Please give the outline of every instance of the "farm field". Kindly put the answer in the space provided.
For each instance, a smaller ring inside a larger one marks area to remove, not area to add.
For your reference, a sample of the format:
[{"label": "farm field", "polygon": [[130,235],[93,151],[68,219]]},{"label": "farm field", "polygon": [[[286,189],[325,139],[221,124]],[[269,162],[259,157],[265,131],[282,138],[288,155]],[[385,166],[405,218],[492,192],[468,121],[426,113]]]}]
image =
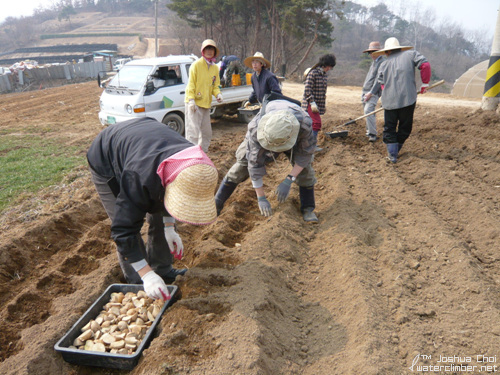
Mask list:
[{"label": "farm field", "polygon": [[[190,270],[176,281],[183,295],[164,315],[154,338],[134,371],[124,371],[69,365],[52,347],[109,284],[123,282],[106,216],[84,165],[75,171],[61,184],[28,196],[0,216],[0,373],[7,375],[182,374],[247,375],[338,374],[415,374],[418,366],[443,366],[437,374],[464,373],[444,366],[474,365],[476,373],[487,373],[486,368],[500,365],[500,123],[498,114],[480,111],[480,100],[464,100],[446,94],[430,93],[418,97],[413,132],[395,165],[386,162],[386,148],[380,139],[373,144],[366,142],[364,120],[350,126],[347,139],[330,139],[321,134],[318,142],[324,151],[315,154],[317,226],[304,223],[299,211],[298,188],[293,185],[289,200],[280,206],[271,193],[285,177],[289,168],[284,158],[269,166],[265,184],[275,214],[269,218],[261,217],[250,181],[240,184],[215,223],[202,228],[180,223],[179,229],[185,248],[185,258],[175,264]],[[97,118],[100,90],[95,82],[1,96],[0,134],[32,134],[81,148],[82,156],[102,128]],[[234,162],[234,152],[245,136],[246,125],[227,117],[213,122],[214,137],[209,152],[222,178]],[[327,112],[323,118],[325,132],[362,114],[359,87],[328,87]],[[304,85],[284,82],[283,94],[300,99]],[[378,115],[378,129],[382,132],[383,116]],[[439,362],[441,357],[452,357],[450,362]]]}]

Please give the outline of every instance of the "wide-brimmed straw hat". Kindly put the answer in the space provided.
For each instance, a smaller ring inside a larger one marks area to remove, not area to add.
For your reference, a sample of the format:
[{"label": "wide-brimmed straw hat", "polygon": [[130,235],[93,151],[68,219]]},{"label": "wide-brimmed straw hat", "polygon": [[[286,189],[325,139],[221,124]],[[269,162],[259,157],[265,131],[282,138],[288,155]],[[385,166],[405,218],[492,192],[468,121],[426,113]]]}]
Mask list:
[{"label": "wide-brimmed straw hat", "polygon": [[207,40],[203,41],[201,48],[201,52],[203,53],[203,51],[207,46],[211,46],[215,48],[215,56],[213,57],[217,57],[219,54],[219,49],[218,49],[216,44],[215,41],[214,41],[210,39],[205,39]]},{"label": "wide-brimmed straw hat", "polygon": [[263,116],[258,123],[257,136],[258,141],[263,148],[275,152],[281,152],[289,150],[295,145],[300,128],[300,125],[296,117],[289,110],[279,110],[277,111],[273,111]]},{"label": "wide-brimmed straw hat", "polygon": [[380,50],[382,48],[380,42],[378,41],[373,41],[371,42],[370,42],[369,46],[365,51],[364,49],[363,53],[369,52],[372,52]]},{"label": "wide-brimmed straw hat", "polygon": [[263,54],[260,52],[256,52],[253,56],[247,57],[244,61],[245,66],[252,68],[252,61],[255,60],[261,61],[265,67],[269,68],[271,64],[270,64],[269,60],[265,59]]},{"label": "wide-brimmed straw hat", "polygon": [[387,51],[399,49],[402,51],[409,50],[413,48],[412,46],[400,46],[398,39],[394,37],[391,37],[386,40],[384,45],[384,49],[382,49],[372,53],[373,56],[379,56],[383,54]]},{"label": "wide-brimmed straw hat", "polygon": [[180,221],[192,224],[201,225],[212,223],[217,217],[214,194],[218,179],[218,174],[216,168],[211,165],[205,164],[196,164],[183,169],[172,182],[168,184],[165,191],[164,202],[165,207],[172,217]]}]

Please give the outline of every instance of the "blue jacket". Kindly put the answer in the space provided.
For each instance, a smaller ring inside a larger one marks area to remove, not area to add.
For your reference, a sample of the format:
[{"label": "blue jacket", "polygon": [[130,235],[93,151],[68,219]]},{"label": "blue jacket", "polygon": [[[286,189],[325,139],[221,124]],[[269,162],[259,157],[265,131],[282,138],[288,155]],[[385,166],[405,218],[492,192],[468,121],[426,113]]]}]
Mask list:
[{"label": "blue jacket", "polygon": [[273,73],[268,70],[263,68],[258,76],[256,72],[253,73],[251,79],[253,90],[249,98],[249,102],[253,104],[258,102],[262,103],[265,94],[269,94],[273,91],[281,94],[281,91],[277,77]]}]

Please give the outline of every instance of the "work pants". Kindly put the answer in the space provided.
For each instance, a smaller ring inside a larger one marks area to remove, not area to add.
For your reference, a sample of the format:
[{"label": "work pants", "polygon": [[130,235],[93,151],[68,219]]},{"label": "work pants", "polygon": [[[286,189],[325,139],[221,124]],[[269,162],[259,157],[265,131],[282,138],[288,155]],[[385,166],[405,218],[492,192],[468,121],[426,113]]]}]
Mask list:
[{"label": "work pants", "polygon": [[[376,118],[375,114],[366,117],[366,135],[372,135],[376,136],[377,134]],[[370,99],[368,101],[364,102],[363,109],[364,107],[364,113],[365,115],[374,111],[375,111],[376,106],[379,98],[380,97],[376,95],[372,95]]]},{"label": "work pants", "polygon": [[410,135],[412,130],[413,118],[416,103],[409,106],[397,109],[384,111],[384,122],[385,120],[383,135],[383,142],[387,144],[398,143],[402,145]]},{"label": "work pants", "polygon": [[[173,256],[170,252],[165,236],[164,231],[163,216],[159,214],[146,214],[146,220],[149,225],[147,240],[147,245],[145,245],[140,233],[137,233],[139,249],[147,262],[156,273],[161,276],[166,274],[172,270]],[[108,184],[108,178],[103,177],[91,170],[92,180],[96,188],[98,194],[111,222],[113,222],[116,201],[116,197]],[[142,281],[139,275],[127,261],[123,259],[121,254],[117,252],[120,266],[127,282],[131,284],[140,284]]]},{"label": "work pants", "polygon": [[205,153],[207,153],[212,137],[212,131],[210,115],[210,108],[197,107],[197,109],[194,113],[190,112],[187,102],[185,105],[185,138],[189,141],[196,145],[199,145]]},{"label": "work pants", "polygon": [[312,124],[312,128],[316,135],[321,129],[322,127],[322,122],[320,114],[312,112],[310,103],[309,105],[308,103],[307,112],[313,121]]}]

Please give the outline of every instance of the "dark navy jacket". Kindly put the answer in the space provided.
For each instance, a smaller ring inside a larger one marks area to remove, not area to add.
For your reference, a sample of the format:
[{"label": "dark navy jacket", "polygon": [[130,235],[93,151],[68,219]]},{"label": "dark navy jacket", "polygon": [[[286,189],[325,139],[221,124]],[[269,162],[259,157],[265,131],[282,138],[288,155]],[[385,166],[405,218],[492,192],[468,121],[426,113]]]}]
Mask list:
[{"label": "dark navy jacket", "polygon": [[132,263],[144,259],[139,249],[138,239],[145,217],[147,213],[161,213],[165,216],[169,216],[163,204],[165,190],[156,172],[160,163],[172,155],[194,145],[176,132],[165,125],[151,118],[141,118],[118,123],[105,128],[92,143],[87,154],[87,158],[90,168],[99,175],[108,179],[108,184],[116,197],[115,213],[111,228],[111,236],[117,244],[118,250],[126,260]]},{"label": "dark navy jacket", "polygon": [[273,91],[281,94],[281,91],[277,77],[271,72],[267,69],[263,68],[258,77],[256,72],[253,73],[251,79],[253,90],[249,98],[249,103],[262,103],[265,94],[269,94]]}]

